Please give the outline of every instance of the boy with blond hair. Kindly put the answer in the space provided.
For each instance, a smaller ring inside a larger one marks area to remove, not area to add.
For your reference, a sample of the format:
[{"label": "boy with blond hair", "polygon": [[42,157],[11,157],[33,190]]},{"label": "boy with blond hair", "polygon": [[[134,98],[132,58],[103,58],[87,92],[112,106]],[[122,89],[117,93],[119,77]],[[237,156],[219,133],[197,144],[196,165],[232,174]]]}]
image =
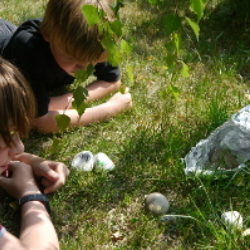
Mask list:
[{"label": "boy with blond hair", "polygon": [[83,126],[96,122],[106,120],[133,106],[130,93],[123,94],[119,92],[114,95],[105,103],[86,109],[83,115],[79,116],[76,110],[72,108],[73,97],[71,92],[55,97],[51,97],[51,92],[62,87],[73,83],[75,74],[77,71],[85,69],[91,64],[95,66],[95,70],[94,74],[98,79],[87,86],[88,93],[87,102],[96,100],[118,90],[121,85],[119,68],[113,66],[106,62],[107,57],[107,53],[101,45],[101,36],[96,25],[88,26],[82,11],[82,7],[87,4],[91,4],[102,9],[108,16],[112,11],[108,4],[111,1],[105,0],[49,0],[43,20],[37,19],[27,21],[17,28],[4,20],[0,20],[0,54],[18,67],[31,84],[36,100],[38,111],[38,116],[34,122],[34,128],[42,132],[49,133],[58,131],[57,123],[55,118],[59,114],[64,114],[70,117],[70,127]]}]

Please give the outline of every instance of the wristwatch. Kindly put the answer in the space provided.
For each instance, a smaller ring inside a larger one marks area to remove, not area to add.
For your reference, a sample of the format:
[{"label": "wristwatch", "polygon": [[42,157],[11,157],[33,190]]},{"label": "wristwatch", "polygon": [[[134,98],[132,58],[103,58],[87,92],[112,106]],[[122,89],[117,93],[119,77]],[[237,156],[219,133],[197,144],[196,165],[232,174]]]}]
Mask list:
[{"label": "wristwatch", "polygon": [[49,206],[49,201],[46,195],[42,194],[29,194],[31,195],[27,195],[18,200],[18,203],[20,207],[25,203],[31,201],[41,201],[39,202],[43,203],[49,214],[51,213],[50,204]]}]

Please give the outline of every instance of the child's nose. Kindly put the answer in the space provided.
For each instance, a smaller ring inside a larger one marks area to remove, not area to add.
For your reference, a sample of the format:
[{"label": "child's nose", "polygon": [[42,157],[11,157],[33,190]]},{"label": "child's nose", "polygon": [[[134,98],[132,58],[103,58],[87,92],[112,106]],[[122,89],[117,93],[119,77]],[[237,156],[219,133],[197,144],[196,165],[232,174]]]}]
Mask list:
[{"label": "child's nose", "polygon": [[19,154],[23,152],[24,152],[24,145],[19,136],[17,134],[16,137],[12,145],[10,146],[9,151],[10,156],[15,156],[13,155]]}]

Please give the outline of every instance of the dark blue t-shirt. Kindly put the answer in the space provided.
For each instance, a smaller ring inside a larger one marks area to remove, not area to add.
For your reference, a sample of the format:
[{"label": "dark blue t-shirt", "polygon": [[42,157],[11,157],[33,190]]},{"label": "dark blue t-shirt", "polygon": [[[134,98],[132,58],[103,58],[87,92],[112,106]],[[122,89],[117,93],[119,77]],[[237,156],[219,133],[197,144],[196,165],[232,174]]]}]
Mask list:
[{"label": "dark blue t-shirt", "polygon": [[[50,48],[49,43],[44,40],[40,32],[39,28],[41,21],[40,19],[33,19],[25,22],[15,30],[13,34],[7,35],[1,37],[2,30],[0,28],[0,49],[1,55],[19,68],[29,82],[37,100],[38,116],[42,116],[48,113],[48,107],[50,99],[51,91],[69,84],[73,83],[74,77],[70,76],[59,67],[52,54]],[[102,63],[95,64],[95,70],[94,74],[98,80],[102,80],[112,82],[119,80],[120,76],[120,71],[119,67],[114,67],[106,62]],[[0,22],[4,22],[2,19]]]}]

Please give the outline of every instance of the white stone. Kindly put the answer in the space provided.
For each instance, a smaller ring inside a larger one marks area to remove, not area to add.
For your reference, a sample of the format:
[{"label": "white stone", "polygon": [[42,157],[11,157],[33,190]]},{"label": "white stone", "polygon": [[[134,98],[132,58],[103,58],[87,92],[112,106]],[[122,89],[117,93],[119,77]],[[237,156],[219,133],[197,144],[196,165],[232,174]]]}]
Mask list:
[{"label": "white stone", "polygon": [[97,153],[94,157],[95,167],[98,169],[107,170],[105,171],[110,171],[114,169],[115,167],[114,163],[113,162],[105,153],[101,152]]},{"label": "white stone", "polygon": [[250,228],[249,228],[245,230],[242,234],[244,237],[249,236],[250,236]]},{"label": "white stone", "polygon": [[93,154],[89,151],[83,151],[75,155],[73,159],[71,164],[73,168],[77,169],[78,170],[86,171],[88,172],[93,170],[94,164],[94,158]]},{"label": "white stone", "polygon": [[146,207],[147,209],[153,213],[157,215],[161,215],[165,214],[168,210],[170,205],[169,206],[169,202],[167,199],[163,194],[156,192],[155,192],[146,196],[146,201],[145,199]]},{"label": "white stone", "polygon": [[239,212],[237,211],[226,211],[228,212],[224,212],[221,216],[221,217],[223,221],[226,225],[235,227],[239,229],[241,229],[243,226],[243,219]]}]

